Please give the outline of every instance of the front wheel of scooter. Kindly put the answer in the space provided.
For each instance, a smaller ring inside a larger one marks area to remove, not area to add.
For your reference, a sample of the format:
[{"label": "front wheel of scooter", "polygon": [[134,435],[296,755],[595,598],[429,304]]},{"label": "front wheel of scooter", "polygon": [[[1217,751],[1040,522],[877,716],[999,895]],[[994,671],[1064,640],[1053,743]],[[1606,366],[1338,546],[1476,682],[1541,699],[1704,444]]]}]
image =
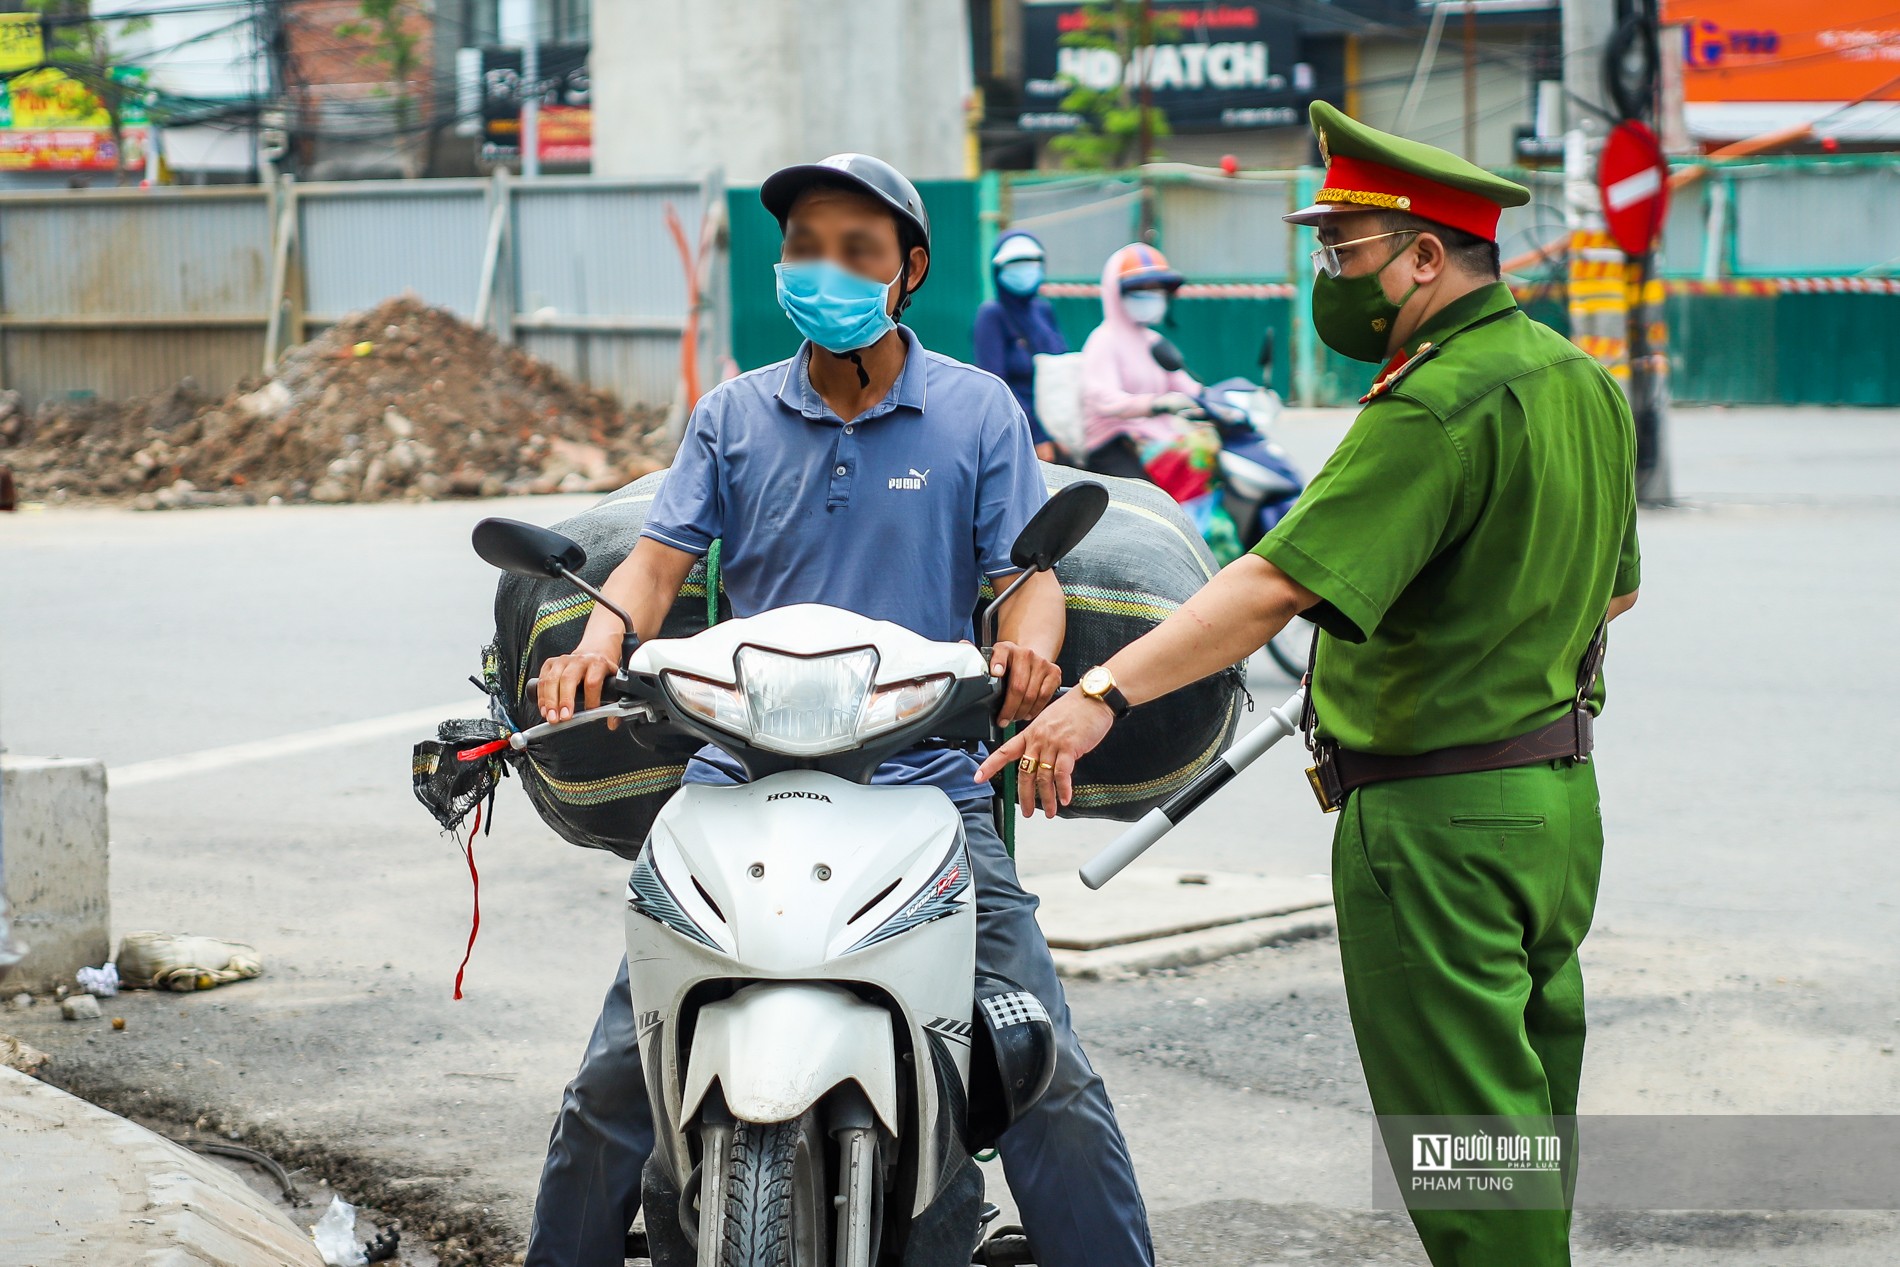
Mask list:
[{"label": "front wheel of scooter", "polygon": [[[827,1194],[825,1135],[813,1111],[794,1121],[777,1123],[739,1122],[731,1126],[722,1175],[709,1169],[704,1175],[701,1206],[700,1267],[829,1267],[829,1224],[832,1212]],[[708,1230],[708,1214],[716,1221]]]}]

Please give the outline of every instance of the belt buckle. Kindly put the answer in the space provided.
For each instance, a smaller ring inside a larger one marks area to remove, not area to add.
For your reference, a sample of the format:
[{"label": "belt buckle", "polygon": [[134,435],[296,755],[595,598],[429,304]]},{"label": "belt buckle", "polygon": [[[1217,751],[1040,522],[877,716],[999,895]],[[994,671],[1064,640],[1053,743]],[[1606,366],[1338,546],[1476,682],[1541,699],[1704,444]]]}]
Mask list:
[{"label": "belt buckle", "polygon": [[1321,812],[1327,814],[1338,812],[1344,795],[1340,794],[1336,768],[1333,761],[1333,751],[1330,743],[1315,747],[1314,756],[1315,764],[1306,770],[1306,775]]}]

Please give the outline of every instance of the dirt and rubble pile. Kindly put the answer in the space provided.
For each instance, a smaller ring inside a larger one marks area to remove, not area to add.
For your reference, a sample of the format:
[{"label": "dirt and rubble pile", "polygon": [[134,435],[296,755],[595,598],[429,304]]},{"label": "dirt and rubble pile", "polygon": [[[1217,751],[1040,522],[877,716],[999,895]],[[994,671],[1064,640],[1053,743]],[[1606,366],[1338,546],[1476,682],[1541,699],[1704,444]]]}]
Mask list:
[{"label": "dirt and rubble pile", "polygon": [[282,501],[346,502],[613,489],[665,463],[663,414],[625,410],[612,396],[577,385],[550,366],[437,308],[405,295],[353,316],[285,355],[272,378],[248,381],[222,400],[209,398],[189,380],[149,396],[122,401],[57,401],[28,414],[10,392],[0,399],[0,465],[11,466],[23,499],[114,498],[147,508]]}]

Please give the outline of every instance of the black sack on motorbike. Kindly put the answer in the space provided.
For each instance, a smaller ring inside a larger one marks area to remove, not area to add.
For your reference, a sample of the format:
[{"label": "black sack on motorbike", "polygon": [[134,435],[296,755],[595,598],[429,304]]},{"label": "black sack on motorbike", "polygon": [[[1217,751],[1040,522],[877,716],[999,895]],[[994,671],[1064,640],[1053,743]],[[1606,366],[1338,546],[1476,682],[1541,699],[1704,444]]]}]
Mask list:
[{"label": "black sack on motorbike", "polygon": [[[635,858],[661,806],[680,785],[687,760],[699,745],[694,739],[650,735],[644,743],[632,737],[632,728],[592,725],[560,732],[531,743],[513,764],[542,820],[568,842]],[[542,721],[527,683],[546,659],[575,650],[594,607],[593,600],[564,581],[503,574],[495,598],[496,638],[484,659],[484,678],[500,709],[516,729],[526,729]],[[554,527],[583,546],[588,560],[578,574],[597,587],[632,550],[665,474],[652,472]],[[662,628],[663,638],[688,637],[708,627],[705,560],[692,570]],[[718,600],[721,620],[732,615],[722,596]]]},{"label": "black sack on motorbike", "polygon": [[[1044,481],[1050,493],[1079,480],[1093,480],[1109,488],[1110,503],[1100,522],[1056,568],[1067,606],[1067,633],[1058,661],[1064,684],[1075,684],[1082,675],[1158,625],[1213,577],[1219,566],[1192,521],[1164,491],[1145,481],[1105,476],[1044,463]],[[1133,821],[1159,805],[1208,765],[1234,738],[1245,693],[1244,662],[1163,697],[1135,707],[1113,727],[1101,745],[1079,761],[1073,773],[1074,798],[1060,816]],[[987,602],[992,591],[986,582],[982,594]]]}]

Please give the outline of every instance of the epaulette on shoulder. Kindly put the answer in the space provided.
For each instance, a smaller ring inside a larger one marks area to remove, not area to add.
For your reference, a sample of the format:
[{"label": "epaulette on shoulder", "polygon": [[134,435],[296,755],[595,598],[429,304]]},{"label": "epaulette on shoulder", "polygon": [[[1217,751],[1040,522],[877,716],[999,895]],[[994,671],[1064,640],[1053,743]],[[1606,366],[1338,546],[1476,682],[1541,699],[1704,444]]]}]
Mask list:
[{"label": "epaulette on shoulder", "polygon": [[1418,367],[1436,357],[1443,345],[1427,342],[1400,364],[1392,368],[1378,378],[1365,396],[1361,397],[1359,403],[1368,403],[1394,388]]}]

